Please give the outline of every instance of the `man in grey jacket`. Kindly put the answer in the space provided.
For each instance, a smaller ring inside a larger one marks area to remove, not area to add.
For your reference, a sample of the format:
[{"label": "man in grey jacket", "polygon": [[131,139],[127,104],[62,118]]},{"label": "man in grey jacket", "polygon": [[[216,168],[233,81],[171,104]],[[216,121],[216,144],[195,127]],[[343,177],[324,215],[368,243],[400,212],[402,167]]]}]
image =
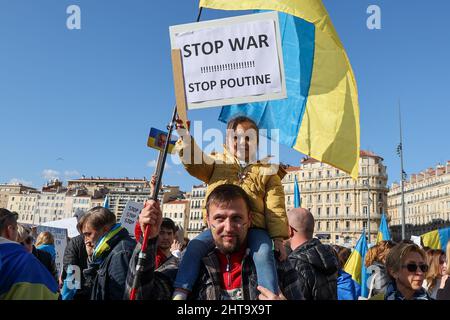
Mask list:
[{"label": "man in grey jacket", "polygon": [[332,247],[323,244],[317,239],[313,239],[314,227],[314,218],[308,210],[300,208],[289,210],[288,215],[291,252],[288,258],[292,265],[298,273],[302,287],[303,294],[306,300],[337,300],[337,282],[338,262]]}]

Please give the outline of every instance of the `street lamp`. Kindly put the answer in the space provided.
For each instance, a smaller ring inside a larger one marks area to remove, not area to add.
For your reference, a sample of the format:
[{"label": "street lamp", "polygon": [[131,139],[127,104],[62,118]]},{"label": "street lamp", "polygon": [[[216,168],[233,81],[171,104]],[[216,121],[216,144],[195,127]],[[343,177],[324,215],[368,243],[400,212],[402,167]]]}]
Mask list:
[{"label": "street lamp", "polygon": [[370,183],[369,178],[366,180],[364,180],[364,184],[367,186],[367,190],[368,212],[367,230],[368,232],[368,242],[370,245],[371,241],[371,230],[370,223],[371,225],[370,212],[370,200],[371,202],[370,195],[370,191],[369,186],[370,188]]}]

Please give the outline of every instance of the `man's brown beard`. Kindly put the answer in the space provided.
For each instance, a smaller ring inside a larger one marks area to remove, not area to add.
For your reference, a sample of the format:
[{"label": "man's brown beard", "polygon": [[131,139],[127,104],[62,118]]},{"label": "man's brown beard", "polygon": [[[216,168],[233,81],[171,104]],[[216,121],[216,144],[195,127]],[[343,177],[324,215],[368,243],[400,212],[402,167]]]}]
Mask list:
[{"label": "man's brown beard", "polygon": [[224,244],[223,246],[223,240],[222,243],[216,243],[216,245],[220,252],[221,252],[224,254],[231,254],[235,253],[239,251],[242,245],[242,242],[240,238],[238,237],[234,238],[236,239],[235,244],[230,248],[225,248]]}]

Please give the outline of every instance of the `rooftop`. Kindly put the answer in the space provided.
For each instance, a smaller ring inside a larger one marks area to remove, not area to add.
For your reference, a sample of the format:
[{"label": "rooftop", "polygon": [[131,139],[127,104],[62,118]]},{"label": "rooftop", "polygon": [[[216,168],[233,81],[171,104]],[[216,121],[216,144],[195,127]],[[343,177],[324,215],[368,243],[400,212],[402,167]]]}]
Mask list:
[{"label": "rooftop", "polygon": [[287,167],[284,169],[288,172],[293,172],[301,170],[301,167],[291,166]]},{"label": "rooftop", "polygon": [[167,202],[164,204],[185,204],[189,203],[189,200],[175,200]]},{"label": "rooftop", "polygon": [[127,177],[125,178],[114,178],[96,177],[92,177],[88,178],[83,178],[68,180],[70,182],[79,182],[98,181],[105,181],[124,182],[144,182],[149,181],[144,178],[144,179],[131,178],[131,179]]},{"label": "rooftop", "polygon": [[[360,157],[370,157],[380,159],[381,161],[385,160],[383,158],[371,151],[365,150],[360,150]],[[311,164],[321,162],[313,158],[307,156],[301,160],[301,163],[302,165],[307,164]]]}]

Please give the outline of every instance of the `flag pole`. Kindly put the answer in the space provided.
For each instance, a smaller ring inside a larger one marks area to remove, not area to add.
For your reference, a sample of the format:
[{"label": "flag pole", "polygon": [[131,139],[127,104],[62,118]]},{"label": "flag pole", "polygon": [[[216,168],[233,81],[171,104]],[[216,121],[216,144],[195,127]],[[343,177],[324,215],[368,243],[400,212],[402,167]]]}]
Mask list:
[{"label": "flag pole", "polygon": [[[151,197],[152,200],[157,201],[163,173],[168,151],[170,145],[172,132],[175,124],[177,113],[177,105],[175,105],[174,108],[171,121],[168,127],[168,133],[163,152],[158,159],[156,174],[156,180]],[[136,296],[137,290],[147,258],[145,253],[148,243],[148,238],[150,230],[149,224],[145,228],[144,234],[142,242],[142,246],[139,254],[138,261],[136,267],[136,273],[134,277],[130,293],[130,300],[136,300]]]},{"label": "flag pole", "polygon": [[402,232],[402,239],[403,241],[406,237],[405,222],[405,208],[404,189],[405,179],[404,175],[403,154],[403,147],[402,128],[401,115],[401,111],[400,100],[399,102],[399,118],[400,140],[400,144],[399,149],[401,164],[401,197],[402,201],[401,202],[401,210]]},{"label": "flag pole", "polygon": [[[168,133],[163,153],[159,155],[157,166],[156,175],[156,180],[151,197],[152,200],[157,201],[163,173],[168,151],[170,145],[171,137],[177,118],[177,104],[175,104],[173,110],[172,119],[168,126]],[[142,241],[142,246],[138,257],[138,261],[136,267],[136,273],[134,277],[130,293],[130,300],[136,300],[137,289],[139,284],[146,261],[146,256],[145,252],[147,247],[150,229],[149,225],[146,225],[144,233],[144,237]],[[199,7],[199,10],[196,22],[199,22],[201,17],[203,7]]]}]

